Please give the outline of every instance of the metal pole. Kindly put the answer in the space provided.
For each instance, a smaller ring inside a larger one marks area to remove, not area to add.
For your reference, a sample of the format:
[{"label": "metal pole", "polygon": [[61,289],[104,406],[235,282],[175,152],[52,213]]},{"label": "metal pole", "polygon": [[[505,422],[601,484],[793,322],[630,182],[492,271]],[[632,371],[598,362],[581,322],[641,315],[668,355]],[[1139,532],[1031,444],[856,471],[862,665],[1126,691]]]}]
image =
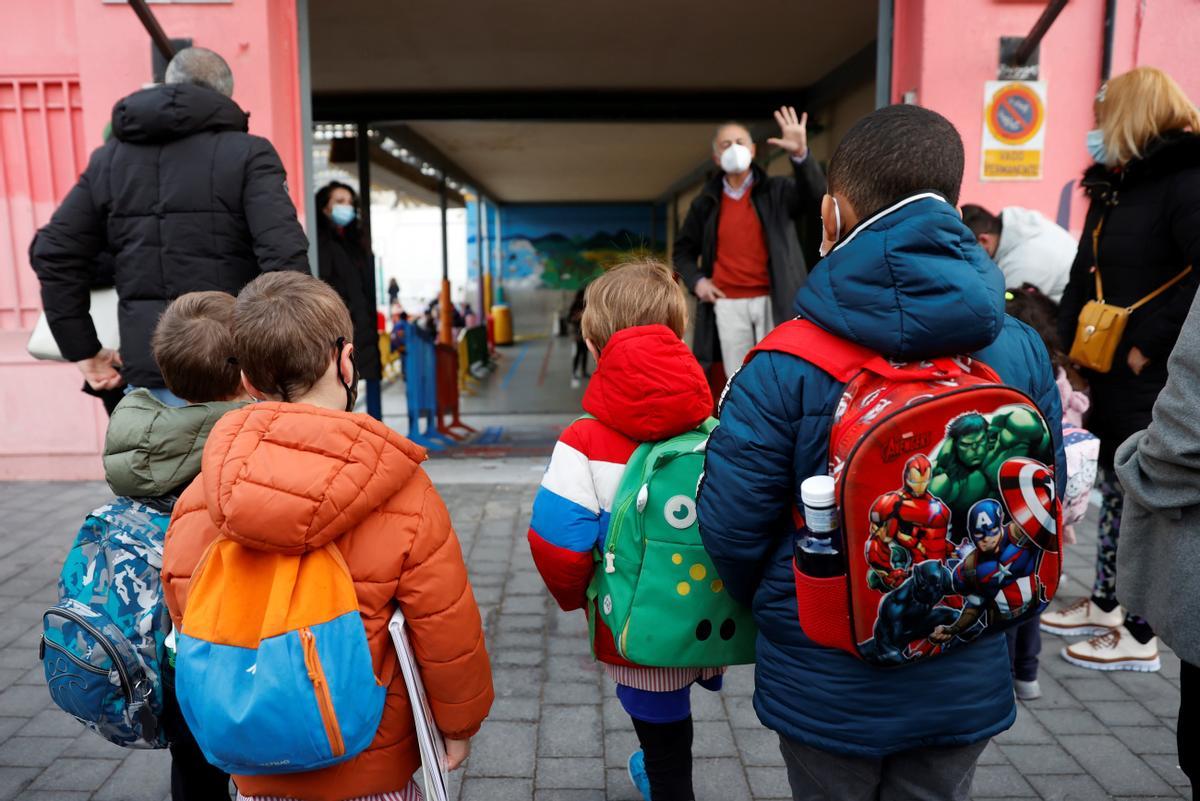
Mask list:
[{"label": "metal pole", "polygon": [[[375,257],[373,252],[371,218],[371,194],[369,125],[361,120],[357,125],[356,136],[356,150],[359,178],[359,212],[363,234],[362,244],[366,252],[368,267],[366,274],[362,277],[366,285],[370,306],[369,311],[372,322],[372,329],[376,328],[376,316]],[[382,422],[381,388],[379,379],[371,379],[366,381],[367,394],[366,398],[367,414]]]},{"label": "metal pole", "polygon": [[1104,23],[1104,40],[1102,70],[1102,81],[1107,81],[1111,76],[1115,28],[1116,0],[1106,0]]},{"label": "metal pole", "polygon": [[302,151],[300,161],[303,172],[302,177],[304,189],[304,208],[306,227],[308,232],[310,272],[314,275],[318,275],[317,230],[317,210],[315,204],[315,192],[313,168],[314,135],[312,113],[311,64],[310,56],[308,0],[297,0],[296,9],[298,34],[301,117],[301,141]]},{"label": "metal pole", "polygon": [[439,187],[442,251],[442,279],[440,297],[440,312],[439,343],[447,345],[452,345],[453,312],[451,306],[451,294],[449,278],[448,239],[447,220],[448,198],[445,172],[443,171],[440,178]]},{"label": "metal pole", "polygon": [[478,315],[484,314],[486,293],[484,277],[485,273],[485,266],[484,262],[485,252],[484,239],[486,231],[486,217],[484,213],[484,199],[481,194],[477,194],[477,243],[479,304],[478,309]]},{"label": "metal pole", "polygon": [[1011,66],[1024,66],[1040,43],[1043,38],[1067,4],[1067,0],[1051,0],[1028,34],[1014,53],[1010,63]]},{"label": "metal pole", "polygon": [[894,0],[879,0],[878,22],[876,46],[875,107],[881,108],[891,103],[891,91],[894,27]]},{"label": "metal pole", "polygon": [[175,56],[175,50],[168,37],[153,13],[147,5],[145,0],[128,0],[129,4],[150,36],[153,43],[168,63]]}]

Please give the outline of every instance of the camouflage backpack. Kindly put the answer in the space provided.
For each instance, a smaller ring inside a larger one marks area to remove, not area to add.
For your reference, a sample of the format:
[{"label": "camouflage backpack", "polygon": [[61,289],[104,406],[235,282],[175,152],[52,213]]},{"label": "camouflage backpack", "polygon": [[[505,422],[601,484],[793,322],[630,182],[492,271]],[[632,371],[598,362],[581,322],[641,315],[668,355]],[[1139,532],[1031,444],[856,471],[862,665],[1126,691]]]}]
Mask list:
[{"label": "camouflage backpack", "polygon": [[112,743],[128,748],[165,748],[167,738],[159,723],[164,707],[162,675],[166,660],[165,639],[172,627],[162,593],[161,574],[164,536],[170,517],[170,509],[159,509],[122,497],[88,515],[66,559],[59,580],[59,602],[44,613],[40,653],[50,694],[57,705]]}]

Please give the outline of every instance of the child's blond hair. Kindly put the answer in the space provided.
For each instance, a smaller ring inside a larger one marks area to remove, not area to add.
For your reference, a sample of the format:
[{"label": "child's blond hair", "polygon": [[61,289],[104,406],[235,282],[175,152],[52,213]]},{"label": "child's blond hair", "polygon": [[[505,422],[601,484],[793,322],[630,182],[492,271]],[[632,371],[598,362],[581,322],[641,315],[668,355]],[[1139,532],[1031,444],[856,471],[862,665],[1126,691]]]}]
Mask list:
[{"label": "child's blond hair", "polygon": [[687,326],[687,307],[685,297],[673,271],[663,263],[648,258],[614,266],[590,284],[585,292],[585,305],[581,325],[584,337],[601,352],[615,333],[626,328],[657,324],[665,325],[682,338]]}]

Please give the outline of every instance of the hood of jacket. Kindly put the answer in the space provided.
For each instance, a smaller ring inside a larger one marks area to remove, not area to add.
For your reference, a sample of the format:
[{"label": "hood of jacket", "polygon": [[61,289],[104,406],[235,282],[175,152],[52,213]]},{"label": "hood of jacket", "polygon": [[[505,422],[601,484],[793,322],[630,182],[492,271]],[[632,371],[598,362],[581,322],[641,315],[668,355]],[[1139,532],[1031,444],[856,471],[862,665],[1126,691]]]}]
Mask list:
[{"label": "hood of jacket", "polygon": [[1003,275],[978,243],[953,206],[930,193],[910,197],[858,224],[828,256],[819,262],[796,297],[796,313],[835,334],[887,356],[908,360],[975,352],[994,342],[1002,331],[1005,318]]},{"label": "hood of jacket", "polygon": [[652,442],[669,438],[697,427],[713,413],[713,398],[705,375],[688,346],[664,324],[628,328],[617,332],[605,346],[583,399],[584,410],[608,426],[638,442]]},{"label": "hood of jacket", "polygon": [[1141,182],[1157,180],[1183,170],[1200,168],[1200,133],[1181,131],[1170,131],[1147,144],[1144,154],[1120,168],[1112,168],[1102,164],[1094,164],[1085,170],[1081,185],[1090,199],[1106,198],[1114,188],[1133,186]]},{"label": "hood of jacket", "polygon": [[136,92],[117,102],[112,112],[112,133],[121,142],[140,144],[164,143],[184,138],[202,131],[248,131],[248,115],[230,98],[209,88],[191,84],[170,84],[156,86]]},{"label": "hood of jacket", "polygon": [[137,498],[157,498],[173,493],[192,481],[200,471],[203,448],[213,427],[223,415],[245,404],[234,402],[216,402],[174,407],[166,406],[145,389],[139,389],[126,396],[113,411],[107,431],[103,457],[106,481],[116,495]]},{"label": "hood of jacket", "polygon": [[1008,255],[1030,241],[1047,232],[1053,235],[1064,230],[1037,210],[1011,206],[1001,210],[1002,229],[994,260],[999,265]]},{"label": "hood of jacket", "polygon": [[365,520],[412,478],[426,457],[426,451],[367,415],[329,410],[301,403],[255,403],[224,416],[214,428],[204,449],[202,478],[207,510],[222,534],[246,546],[260,550],[297,554],[321,547]]}]

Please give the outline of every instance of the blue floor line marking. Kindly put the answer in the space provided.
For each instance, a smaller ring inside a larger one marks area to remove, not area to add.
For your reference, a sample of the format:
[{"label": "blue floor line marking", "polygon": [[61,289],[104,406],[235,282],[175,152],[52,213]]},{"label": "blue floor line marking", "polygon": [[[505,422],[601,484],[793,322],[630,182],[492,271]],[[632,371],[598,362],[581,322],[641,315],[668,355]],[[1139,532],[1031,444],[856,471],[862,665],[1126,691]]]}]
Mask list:
[{"label": "blue floor line marking", "polygon": [[501,383],[501,388],[506,389],[526,355],[529,345],[525,342],[521,347],[519,352]]}]

